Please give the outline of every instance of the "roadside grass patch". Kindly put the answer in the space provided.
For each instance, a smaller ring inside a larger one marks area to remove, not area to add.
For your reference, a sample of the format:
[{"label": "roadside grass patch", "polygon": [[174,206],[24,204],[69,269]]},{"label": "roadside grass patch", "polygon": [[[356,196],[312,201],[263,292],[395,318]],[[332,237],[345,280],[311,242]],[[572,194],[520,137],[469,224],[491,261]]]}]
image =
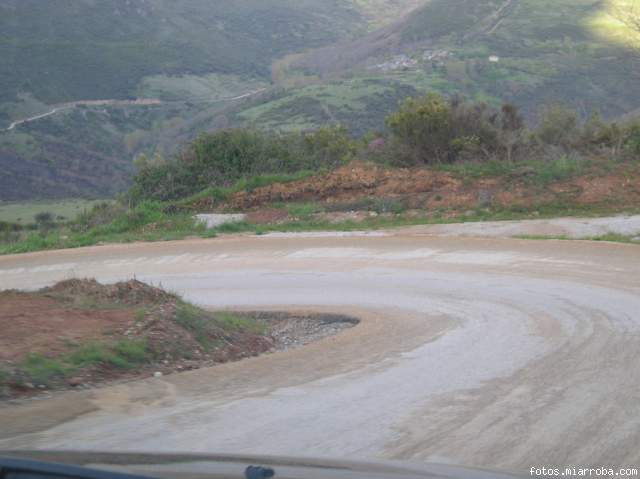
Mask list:
[{"label": "roadside grass patch", "polygon": [[[100,365],[108,366],[120,369],[131,369],[138,365],[148,362],[152,359],[146,340],[133,340],[125,339],[115,343],[91,342],[80,346],[70,353],[58,358],[50,358],[38,353],[30,353],[18,365],[18,370],[30,381],[37,385],[49,385],[52,381],[63,379],[75,373],[80,369],[94,367]],[[5,373],[5,383],[8,379],[8,373]],[[2,383],[2,377],[0,373],[0,386]]]},{"label": "roadside grass patch", "polygon": [[177,305],[175,318],[175,322],[186,330],[190,331],[196,341],[202,346],[205,351],[210,351],[218,344],[221,333],[232,333],[238,331],[248,332],[260,335],[266,333],[266,327],[260,323],[252,319],[228,312],[209,312],[181,300]]},{"label": "roadside grass patch", "polygon": [[29,353],[19,365],[19,367],[26,375],[33,382],[40,385],[48,385],[52,380],[62,378],[74,371],[73,367],[59,360],[48,358],[43,355],[36,353]]},{"label": "roadside grass patch", "polygon": [[514,237],[518,239],[533,240],[550,240],[573,241],[586,241],[609,242],[640,245],[640,240],[638,236],[635,237],[616,233],[606,233],[608,234],[593,236],[576,238],[563,235],[554,235],[550,236],[540,235],[519,235]]},{"label": "roadside grass patch", "polygon": [[[296,220],[280,224],[252,224],[247,222],[227,223],[216,228],[207,230],[202,226],[195,225],[192,218],[177,220],[171,223],[168,230],[161,224],[149,231],[140,230],[121,233],[109,233],[103,235],[95,231],[78,234],[71,233],[65,240],[58,231],[43,237],[40,233],[32,233],[20,242],[8,244],[0,244],[0,254],[12,254],[43,250],[83,247],[97,244],[102,242],[123,243],[139,241],[166,241],[183,239],[189,236],[212,238],[226,234],[252,233],[259,235],[275,232],[336,231],[352,231],[372,229],[379,229],[426,224],[513,220],[539,218],[582,216],[593,217],[624,213],[640,213],[639,209],[627,209],[623,211],[605,203],[587,206],[566,204],[561,201],[503,208],[479,208],[470,212],[448,216],[445,208],[425,212],[425,216],[408,218],[402,215],[405,206],[399,201],[369,198],[365,198],[354,202],[334,205],[292,204],[284,206],[292,213],[297,213]],[[314,218],[311,212],[330,211],[359,211],[361,210],[392,214],[393,215],[368,218],[361,222],[347,221],[336,223]],[[557,171],[543,174],[529,181],[541,182],[541,186],[552,175],[565,175],[567,170],[561,166]]]},{"label": "roadside grass patch", "polygon": [[322,211],[323,210],[322,206],[316,203],[293,203],[286,206],[288,214],[291,217],[302,219],[309,219],[312,215]]},{"label": "roadside grass patch", "polygon": [[216,343],[211,339],[211,329],[213,318],[211,314],[181,300],[177,305],[175,317],[175,322],[185,329],[191,332],[195,340],[207,351],[211,350]]},{"label": "roadside grass patch", "polygon": [[74,367],[89,367],[101,364],[115,367],[119,369],[131,369],[137,365],[147,362],[151,359],[146,340],[123,339],[113,344],[101,342],[93,342],[83,345],[70,354],[64,357],[62,361],[69,364]]},{"label": "roadside grass patch", "polygon": [[108,349],[105,344],[97,342],[93,342],[81,346],[66,358],[69,363],[78,367],[87,367],[102,363],[107,363],[110,355]]},{"label": "roadside grass patch", "polygon": [[266,325],[260,323],[252,319],[228,312],[216,312],[214,315],[216,320],[224,330],[242,330],[261,335],[265,334],[267,329]]},{"label": "roadside grass patch", "polygon": [[112,355],[111,363],[115,366],[127,369],[133,368],[135,366],[147,362],[151,359],[147,341],[145,340],[125,340],[127,339],[118,341],[111,349]]},{"label": "roadside grass patch", "polygon": [[145,308],[138,308],[134,313],[134,320],[138,323],[142,322],[145,318],[147,313]]},{"label": "roadside grass patch", "polygon": [[585,160],[565,155],[549,161],[536,162],[532,167],[534,174],[529,178],[537,184],[545,186],[551,183],[570,179],[583,173],[586,167]]},{"label": "roadside grass patch", "polygon": [[202,225],[197,223],[191,215],[185,213],[169,214],[164,212],[166,205],[158,202],[144,202],[133,209],[119,214],[108,223],[91,226],[77,223],[63,227],[49,233],[37,232],[31,232],[26,234],[16,242],[0,243],[0,254],[16,254],[44,250],[86,247],[95,245],[102,242],[121,243],[127,243],[137,241],[166,241],[182,239],[188,236],[203,234],[206,228]]},{"label": "roadside grass patch", "polygon": [[640,235],[633,236],[625,235],[614,233],[608,233],[603,235],[587,238],[590,240],[595,241],[616,242],[632,244],[640,244]]}]

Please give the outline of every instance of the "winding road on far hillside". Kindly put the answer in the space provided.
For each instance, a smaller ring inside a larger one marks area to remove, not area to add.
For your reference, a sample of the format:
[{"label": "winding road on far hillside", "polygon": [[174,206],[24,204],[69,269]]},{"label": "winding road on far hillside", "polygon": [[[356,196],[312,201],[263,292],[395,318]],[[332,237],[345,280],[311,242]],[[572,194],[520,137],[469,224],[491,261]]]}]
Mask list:
[{"label": "winding road on far hillside", "polygon": [[14,130],[17,126],[51,116],[55,114],[61,110],[70,108],[70,106],[63,106],[61,107],[53,108],[52,110],[42,114],[37,115],[20,120],[12,122],[9,126],[5,131],[10,131]]},{"label": "winding road on far hillside", "polygon": [[120,100],[116,99],[98,100],[82,100],[61,104],[53,108],[47,112],[12,122],[5,131],[13,131],[18,126],[51,116],[61,111],[73,108],[79,106],[140,106],[161,105],[165,103],[181,103],[185,102],[198,103],[232,102],[252,97],[261,93],[267,90],[267,88],[261,88],[256,90],[245,93],[232,97],[212,99],[195,99],[197,100],[190,99],[165,101],[153,98],[147,98],[132,100]]},{"label": "winding road on far hillside", "polygon": [[59,394],[48,400],[0,406],[0,447],[241,453],[393,459],[453,463],[528,473],[530,466],[640,465],[640,246],[576,241],[535,241],[495,238],[433,236],[425,228],[414,228],[375,233],[238,236],[165,243],[108,246],[0,258],[0,288],[37,288],[71,276],[94,277],[107,282],[136,277],[183,293],[189,300],[215,308],[284,309],[338,312],[361,317],[361,325],[306,347],[209,369],[108,387],[97,391]]}]

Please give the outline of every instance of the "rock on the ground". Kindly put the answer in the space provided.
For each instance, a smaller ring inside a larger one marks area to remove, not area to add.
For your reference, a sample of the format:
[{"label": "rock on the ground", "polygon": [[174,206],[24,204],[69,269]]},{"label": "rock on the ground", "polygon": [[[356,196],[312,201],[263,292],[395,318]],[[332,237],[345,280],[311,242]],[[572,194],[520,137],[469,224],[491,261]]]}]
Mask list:
[{"label": "rock on the ground", "polygon": [[212,229],[220,226],[224,224],[241,222],[246,220],[247,215],[243,214],[200,214],[195,216],[195,220],[205,225],[208,229]]}]

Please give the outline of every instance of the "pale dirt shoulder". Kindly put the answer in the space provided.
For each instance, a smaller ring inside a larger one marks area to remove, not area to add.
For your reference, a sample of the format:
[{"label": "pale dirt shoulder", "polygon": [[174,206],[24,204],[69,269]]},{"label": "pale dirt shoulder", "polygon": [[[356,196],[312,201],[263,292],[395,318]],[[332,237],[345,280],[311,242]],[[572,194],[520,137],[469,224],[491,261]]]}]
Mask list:
[{"label": "pale dirt shoulder", "polygon": [[612,234],[621,235],[640,239],[640,215],[628,216],[620,216],[593,218],[560,218],[510,221],[473,222],[467,223],[422,225],[405,229],[414,233],[422,233],[443,236],[491,237],[500,237],[504,238],[528,236],[553,237],[565,237],[573,239],[587,239]]}]

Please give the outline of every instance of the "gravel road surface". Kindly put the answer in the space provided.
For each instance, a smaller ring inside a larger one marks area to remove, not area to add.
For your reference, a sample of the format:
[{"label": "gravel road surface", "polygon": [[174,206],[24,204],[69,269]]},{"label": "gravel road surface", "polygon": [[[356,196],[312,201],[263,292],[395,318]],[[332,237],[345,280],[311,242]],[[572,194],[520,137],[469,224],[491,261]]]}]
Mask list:
[{"label": "gravel road surface", "polygon": [[487,467],[527,473],[531,466],[602,465],[639,466],[640,456],[640,246],[606,243],[429,236],[423,230],[411,228],[382,233],[243,236],[164,243],[123,245],[0,257],[0,288],[38,288],[67,277],[92,277],[108,282],[136,277],[184,294],[188,299],[212,308],[284,310],[346,314],[362,319],[360,325],[308,346],[214,368],[83,392],[61,394],[46,400],[0,406],[0,448],[44,448],[280,454],[298,456],[402,459]]}]

